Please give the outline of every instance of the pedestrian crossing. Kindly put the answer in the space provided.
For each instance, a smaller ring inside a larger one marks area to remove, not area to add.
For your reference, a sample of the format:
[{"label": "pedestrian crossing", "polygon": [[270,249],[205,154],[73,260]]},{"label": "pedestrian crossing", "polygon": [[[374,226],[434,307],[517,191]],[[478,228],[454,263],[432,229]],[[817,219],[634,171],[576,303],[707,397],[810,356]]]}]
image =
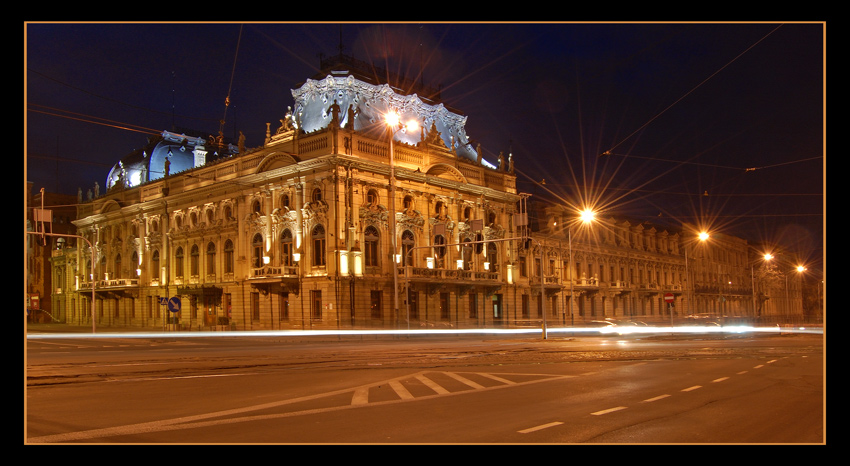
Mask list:
[{"label": "pedestrian crossing", "polygon": [[417,373],[354,388],[351,392],[351,406],[361,406],[369,404],[394,401],[405,401],[486,390],[502,388],[571,377],[571,376],[544,374],[469,372],[445,371],[423,371]]}]

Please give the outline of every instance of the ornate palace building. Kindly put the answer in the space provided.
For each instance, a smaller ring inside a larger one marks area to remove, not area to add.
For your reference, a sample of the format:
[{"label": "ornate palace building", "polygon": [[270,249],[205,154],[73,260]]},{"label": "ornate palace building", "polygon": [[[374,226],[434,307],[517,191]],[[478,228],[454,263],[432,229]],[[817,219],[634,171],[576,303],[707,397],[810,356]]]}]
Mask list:
[{"label": "ornate palace building", "polygon": [[[466,117],[440,103],[439,92],[396,80],[392,85],[356,71],[358,63],[340,55],[320,74],[292,91],[294,102],[278,125],[267,124],[264,146],[250,150],[217,138],[166,131],[117,163],[108,175],[103,191],[81,198],[74,224],[85,241],[69,242],[52,257],[58,283],[52,296],[54,319],[76,325],[100,325],[195,329],[235,329],[470,328],[496,326],[539,326],[544,315],[551,324],[579,324],[607,318],[665,322],[692,314],[755,315],[747,242],[727,237],[718,252],[708,253],[693,241],[693,232],[671,231],[643,222],[601,217],[585,228],[569,224],[574,214],[559,206],[532,202],[517,190],[511,154],[489,164],[465,134]],[[417,127],[388,124],[384,116],[395,111],[402,123],[417,122]]]}]

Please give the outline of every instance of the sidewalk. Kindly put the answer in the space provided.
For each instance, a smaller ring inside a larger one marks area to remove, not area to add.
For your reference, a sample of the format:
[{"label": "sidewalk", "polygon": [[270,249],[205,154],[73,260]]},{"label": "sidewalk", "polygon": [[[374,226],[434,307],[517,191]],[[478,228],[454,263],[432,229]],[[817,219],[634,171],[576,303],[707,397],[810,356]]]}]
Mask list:
[{"label": "sidewalk", "polygon": [[[92,328],[91,324],[87,325],[71,325],[59,323],[25,323],[25,334],[38,333],[92,333]],[[121,333],[144,332],[159,331],[157,329],[122,326],[115,326],[95,325],[95,333]]]}]

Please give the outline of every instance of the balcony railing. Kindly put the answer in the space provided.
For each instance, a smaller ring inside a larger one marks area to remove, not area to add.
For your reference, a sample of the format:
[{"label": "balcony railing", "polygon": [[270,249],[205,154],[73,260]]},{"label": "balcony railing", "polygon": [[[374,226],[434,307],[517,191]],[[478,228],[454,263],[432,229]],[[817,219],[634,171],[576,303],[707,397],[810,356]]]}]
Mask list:
[{"label": "balcony railing", "polygon": [[[120,279],[99,280],[95,282],[96,289],[110,288],[133,287],[139,286],[139,280],[136,278],[118,278]],[[80,289],[91,289],[92,285],[91,281],[80,283]]]},{"label": "balcony railing", "polygon": [[277,277],[294,277],[298,276],[298,268],[295,266],[263,266],[263,267],[251,269],[251,277],[254,278]]}]

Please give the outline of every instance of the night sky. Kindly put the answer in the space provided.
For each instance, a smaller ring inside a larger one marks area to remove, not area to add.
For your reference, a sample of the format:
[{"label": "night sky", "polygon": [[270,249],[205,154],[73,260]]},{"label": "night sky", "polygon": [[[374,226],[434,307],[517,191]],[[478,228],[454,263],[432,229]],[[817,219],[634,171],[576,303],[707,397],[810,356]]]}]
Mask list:
[{"label": "night sky", "polygon": [[29,23],[25,25],[26,180],[47,191],[71,194],[105,182],[109,169],[121,158],[144,145],[148,136],[177,127],[216,135],[224,118],[224,136],[234,138],[242,130],[249,148],[262,146],[267,121],[275,131],[292,101],[291,90],[318,72],[320,57],[343,53],[442,89],[443,102],[467,116],[466,131],[474,145],[481,144],[485,158],[494,163],[499,153],[513,153],[520,191],[568,204],[590,204],[605,214],[649,220],[678,229],[684,222],[776,246],[789,258],[822,268],[825,219],[825,23],[513,24],[237,24],[80,24]]}]

